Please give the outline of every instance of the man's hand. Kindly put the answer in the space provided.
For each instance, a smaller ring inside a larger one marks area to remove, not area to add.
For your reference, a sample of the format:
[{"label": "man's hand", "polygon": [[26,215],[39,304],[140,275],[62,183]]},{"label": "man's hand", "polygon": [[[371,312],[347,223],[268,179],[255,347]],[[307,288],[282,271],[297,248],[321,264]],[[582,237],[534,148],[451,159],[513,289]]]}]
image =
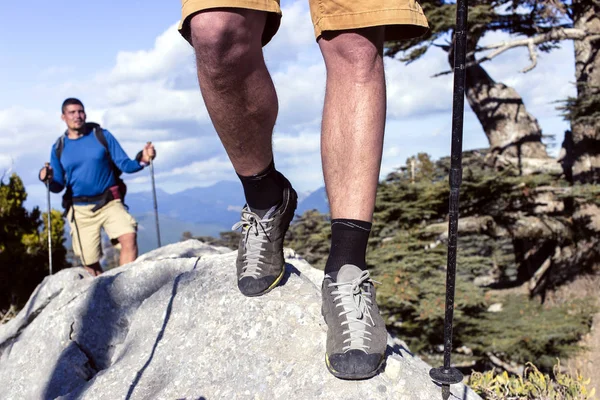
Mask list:
[{"label": "man's hand", "polygon": [[142,156],[141,161],[144,163],[149,164],[151,160],[155,159],[156,153],[155,148],[151,142],[148,142],[145,146],[142,151]]},{"label": "man's hand", "polygon": [[45,166],[41,169],[39,173],[39,180],[45,183],[48,182],[51,182],[53,178],[53,171],[52,167],[50,167],[49,163],[45,163]]}]

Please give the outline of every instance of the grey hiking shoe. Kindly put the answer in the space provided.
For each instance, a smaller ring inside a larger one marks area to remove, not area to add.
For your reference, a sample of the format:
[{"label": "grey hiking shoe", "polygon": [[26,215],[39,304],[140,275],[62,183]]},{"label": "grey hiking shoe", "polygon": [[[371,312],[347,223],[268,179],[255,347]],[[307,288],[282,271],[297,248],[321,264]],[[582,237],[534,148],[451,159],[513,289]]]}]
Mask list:
[{"label": "grey hiking shoe", "polygon": [[251,297],[263,295],[277,286],[283,276],[284,270],[283,240],[294,214],[297,204],[297,194],[286,179],[287,186],[284,191],[282,204],[269,210],[262,219],[250,210],[247,205],[243,208],[240,221],[233,226],[233,231],[242,228],[242,237],[240,242],[236,264],[238,281],[238,287],[242,294]]},{"label": "grey hiking shoe", "polygon": [[363,271],[356,266],[346,263],[334,277],[326,274],[322,287],[322,296],[323,300],[322,313],[328,327],[326,349],[326,365],[330,372],[338,378],[355,380],[373,377],[383,364],[387,341],[387,332],[376,302],[375,289],[368,271]]}]

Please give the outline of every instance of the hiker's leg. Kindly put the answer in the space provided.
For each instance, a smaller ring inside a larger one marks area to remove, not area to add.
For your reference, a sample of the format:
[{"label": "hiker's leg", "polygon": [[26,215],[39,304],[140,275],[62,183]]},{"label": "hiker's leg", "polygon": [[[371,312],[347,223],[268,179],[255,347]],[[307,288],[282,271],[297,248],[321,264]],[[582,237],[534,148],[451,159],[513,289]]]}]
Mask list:
[{"label": "hiker's leg", "polygon": [[79,257],[83,266],[90,275],[97,276],[103,272],[99,262],[102,256],[101,239],[101,228],[102,222],[100,213],[91,211],[94,206],[82,206],[74,205],[70,210],[67,216],[70,226],[70,232],[72,240],[72,245],[74,253]]},{"label": "hiker's leg", "polygon": [[[376,303],[375,287],[366,268],[365,253],[371,226],[382,153],[386,106],[385,84],[382,53],[384,38],[395,40],[412,37],[425,32],[427,23],[417,2],[409,0],[372,0],[363,2],[350,0],[310,0],[311,10],[315,31],[327,68],[327,83],[322,125],[322,155],[324,174],[332,217],[331,250],[326,264],[322,292],[323,299],[322,310],[327,324],[326,365],[334,376],[346,379],[363,379],[376,375],[385,358],[387,333]],[[339,312],[340,306],[354,302],[358,293],[366,310],[357,317]],[[356,326],[360,334],[350,335],[347,326]]]},{"label": "hiker's leg", "polygon": [[322,36],[318,42],[326,64],[327,78],[325,101],[323,113],[321,146],[324,175],[330,206],[332,219],[351,219],[370,222],[372,218],[381,160],[386,110],[386,95],[382,53],[384,34],[384,27],[375,27],[340,33],[328,33]]},{"label": "hiker's leg", "polygon": [[85,265],[84,267],[87,272],[91,275],[95,277],[101,275],[103,271],[102,270],[99,262],[96,262],[96,263],[89,265]]},{"label": "hiker's leg", "polygon": [[[273,161],[272,134],[278,110],[277,95],[263,57],[262,47],[265,42],[264,32],[273,30],[269,21],[273,14],[267,7],[277,3],[271,0],[252,0],[252,8],[258,7],[263,11],[235,8],[201,11],[190,19],[190,41],[196,53],[198,79],[202,95],[213,124],[242,183],[247,204],[242,211],[241,220],[237,225],[245,232],[256,229],[257,235],[242,235],[236,265],[239,289],[245,296],[260,296],[275,288],[282,278],[284,273],[283,238],[296,209],[297,196],[290,184],[275,168]],[[261,219],[261,231],[257,228]],[[255,257],[259,252],[262,257]]]},{"label": "hiker's leg", "polygon": [[133,261],[137,258],[138,254],[138,250],[136,238],[137,237],[136,233],[128,233],[118,237],[118,240],[121,246],[120,257],[120,264],[118,265],[123,265]]},{"label": "hiker's leg", "polygon": [[107,234],[111,240],[117,239],[121,247],[120,254],[120,261],[119,266],[133,261],[138,257],[137,236],[137,223],[133,217],[129,214],[120,200],[110,202],[102,208],[103,226]]},{"label": "hiker's leg", "polygon": [[263,33],[269,19],[274,13],[247,9],[232,8],[200,12],[190,19],[190,41],[194,47],[197,61],[197,71],[201,92],[213,124],[242,183],[247,204],[251,210],[261,218],[273,207],[282,203],[286,182],[276,170],[273,161],[272,134],[278,110],[277,96],[271,77],[266,67],[262,51]]},{"label": "hiker's leg", "polygon": [[[380,167],[384,133],[386,100],[382,53],[384,34],[384,28],[378,27],[324,34],[318,42],[326,64],[327,80],[322,126],[322,156],[325,181],[332,214],[331,250],[326,265],[322,291],[323,302],[322,309],[328,327],[326,347],[326,366],[334,376],[345,379],[362,379],[374,376],[384,362],[387,336],[385,324],[376,305],[375,289],[367,271],[365,255],[370,231]],[[355,336],[347,334],[347,327],[354,323],[339,311],[340,304],[350,304],[359,292],[368,311],[359,316],[361,333]],[[352,287],[347,293],[337,288]]]},{"label": "hiker's leg", "polygon": [[261,40],[268,14],[261,11],[234,8],[203,11],[190,18],[190,39],[195,51],[197,62],[197,71],[201,92],[211,119],[218,134],[237,173],[243,176],[252,176],[265,170],[273,159],[271,137],[278,110],[277,96],[263,57]]}]

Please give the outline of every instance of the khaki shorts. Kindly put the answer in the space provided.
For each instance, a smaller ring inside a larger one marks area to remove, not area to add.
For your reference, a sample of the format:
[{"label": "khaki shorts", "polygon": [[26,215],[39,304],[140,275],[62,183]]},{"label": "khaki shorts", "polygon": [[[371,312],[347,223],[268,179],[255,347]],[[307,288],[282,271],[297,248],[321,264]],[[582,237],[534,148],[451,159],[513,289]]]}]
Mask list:
[{"label": "khaki shorts", "polygon": [[[90,265],[100,261],[102,256],[101,233],[101,228],[103,228],[110,239],[116,239],[121,236],[128,233],[136,233],[137,229],[137,223],[133,217],[129,214],[120,200],[113,200],[95,212],[91,212],[95,205],[74,205],[70,210],[67,217],[70,224],[73,250],[75,254],[81,258],[84,265]],[[83,250],[83,257],[81,253]]]},{"label": "khaki shorts", "polygon": [[[428,31],[428,23],[420,5],[414,0],[308,0],[315,33],[317,40],[325,31],[335,31],[380,26],[385,26],[385,41],[400,40],[418,37]],[[276,33],[280,25],[281,13],[279,0],[182,0],[182,17],[179,29],[180,33],[189,41],[189,21],[194,14],[200,11],[216,8],[240,8],[264,11],[269,13],[262,40],[263,45],[267,44]]]}]

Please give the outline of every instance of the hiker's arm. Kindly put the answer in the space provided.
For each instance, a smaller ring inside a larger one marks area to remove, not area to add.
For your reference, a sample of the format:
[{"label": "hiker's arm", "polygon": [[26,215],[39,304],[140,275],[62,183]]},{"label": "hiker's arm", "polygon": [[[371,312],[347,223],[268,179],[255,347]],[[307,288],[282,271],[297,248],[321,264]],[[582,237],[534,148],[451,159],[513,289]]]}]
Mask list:
[{"label": "hiker's arm", "polygon": [[52,177],[49,187],[51,192],[57,193],[61,192],[65,186],[65,173],[57,157],[56,153],[55,146],[52,146],[50,158],[50,166],[52,169]]},{"label": "hiker's arm", "polygon": [[104,133],[112,159],[115,165],[122,171],[126,173],[132,173],[140,171],[143,167],[139,162],[135,160],[131,160],[114,137],[109,131],[105,130],[104,129]]}]

